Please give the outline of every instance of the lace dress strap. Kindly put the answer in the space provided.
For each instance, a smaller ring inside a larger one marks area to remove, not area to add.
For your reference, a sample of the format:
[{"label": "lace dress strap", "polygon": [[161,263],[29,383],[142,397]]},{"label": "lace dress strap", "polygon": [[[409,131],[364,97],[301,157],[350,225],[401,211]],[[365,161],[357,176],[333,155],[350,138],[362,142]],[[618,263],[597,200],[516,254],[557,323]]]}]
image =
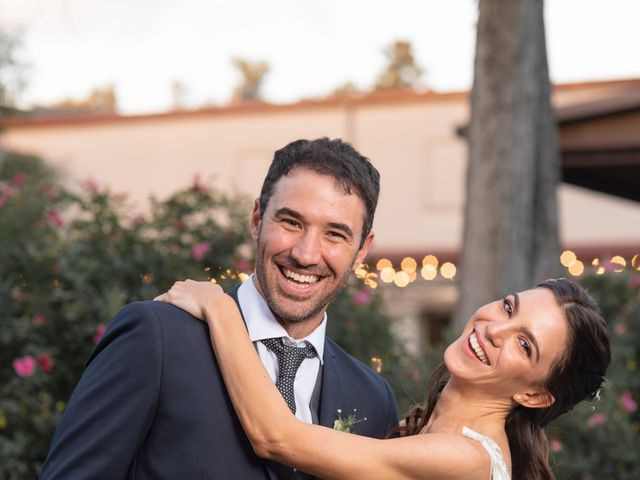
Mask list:
[{"label": "lace dress strap", "polygon": [[489,454],[491,461],[491,480],[511,480],[511,476],[505,463],[500,448],[495,441],[467,427],[463,427],[462,434],[467,437],[480,442],[481,444]]}]

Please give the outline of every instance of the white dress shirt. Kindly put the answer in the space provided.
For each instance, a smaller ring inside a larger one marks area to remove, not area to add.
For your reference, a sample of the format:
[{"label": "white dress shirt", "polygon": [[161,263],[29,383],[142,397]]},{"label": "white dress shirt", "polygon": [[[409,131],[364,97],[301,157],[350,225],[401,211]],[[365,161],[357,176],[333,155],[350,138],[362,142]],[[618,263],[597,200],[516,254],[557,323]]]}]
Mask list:
[{"label": "white dress shirt", "polygon": [[314,347],[317,353],[317,357],[304,359],[296,374],[294,385],[294,393],[296,404],[296,417],[307,423],[313,423],[310,407],[310,402],[316,382],[320,366],[323,362],[323,355],[327,316],[325,312],[322,323],[306,338],[296,340],[288,336],[287,332],[278,322],[255,286],[254,274],[239,287],[237,294],[239,303],[245,320],[249,335],[256,348],[260,358],[274,383],[276,382],[278,373],[278,363],[276,355],[259,341],[263,339],[284,337],[283,343],[294,346],[304,346],[308,343]]}]

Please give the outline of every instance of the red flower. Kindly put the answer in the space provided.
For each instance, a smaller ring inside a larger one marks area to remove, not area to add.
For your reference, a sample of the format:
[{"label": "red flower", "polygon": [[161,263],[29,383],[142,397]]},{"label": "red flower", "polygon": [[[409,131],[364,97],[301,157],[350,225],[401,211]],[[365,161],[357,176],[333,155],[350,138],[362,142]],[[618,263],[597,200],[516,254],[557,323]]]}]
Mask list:
[{"label": "red flower", "polygon": [[240,272],[249,272],[251,269],[251,263],[247,260],[243,258],[238,258],[236,261],[236,269]]},{"label": "red flower", "polygon": [[101,324],[97,327],[96,332],[95,336],[94,334],[93,340],[94,344],[97,344],[102,338],[106,330],[106,326],[102,324]]},{"label": "red flower", "polygon": [[26,179],[25,175],[22,173],[17,173],[12,179],[12,181],[13,185],[18,186],[18,187],[24,184]]},{"label": "red flower", "polygon": [[208,242],[203,242],[195,244],[191,247],[191,254],[193,258],[197,261],[199,261],[203,259],[208,251],[209,251],[211,246]]},{"label": "red flower", "polygon": [[58,211],[56,210],[52,210],[48,212],[47,211],[46,218],[53,226],[57,227],[61,227],[64,223],[62,217]]},{"label": "red flower", "polygon": [[587,425],[590,427],[601,425],[607,422],[607,418],[606,414],[602,413],[598,413],[591,415],[587,420]]},{"label": "red flower", "polygon": [[622,395],[620,399],[620,404],[624,410],[630,413],[636,411],[638,407],[637,402],[634,401],[632,397],[631,392],[627,390]]},{"label": "red flower", "polygon": [[41,325],[46,323],[47,319],[45,315],[41,313],[35,313],[32,318],[32,322],[37,325]]},{"label": "red flower", "polygon": [[45,353],[47,354],[41,354],[41,355],[37,357],[37,362],[40,366],[44,372],[48,373],[52,373],[51,372],[53,368],[53,364],[51,356],[49,353]]},{"label": "red flower", "polygon": [[352,299],[355,304],[359,306],[365,306],[369,304],[371,300],[371,296],[368,290],[364,288],[363,288],[353,294]]},{"label": "red flower", "polygon": [[34,373],[36,365],[36,360],[31,356],[23,356],[25,357],[16,358],[12,363],[12,365],[16,374],[21,377],[26,377],[30,376]]},{"label": "red flower", "polygon": [[561,441],[559,439],[555,438],[550,441],[550,448],[552,452],[557,452],[561,450],[563,446]]}]

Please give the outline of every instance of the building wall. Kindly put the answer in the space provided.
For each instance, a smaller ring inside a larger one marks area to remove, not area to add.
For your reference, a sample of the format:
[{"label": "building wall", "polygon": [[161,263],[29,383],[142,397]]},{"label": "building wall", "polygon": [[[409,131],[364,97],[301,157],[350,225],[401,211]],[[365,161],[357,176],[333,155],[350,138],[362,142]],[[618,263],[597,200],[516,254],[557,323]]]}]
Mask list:
[{"label": "building wall", "polygon": [[[418,258],[430,252],[454,258],[460,246],[463,224],[464,193],[467,155],[465,142],[455,132],[469,119],[467,94],[411,94],[403,93],[340,101],[305,102],[289,106],[249,105],[193,112],[177,112],[161,115],[76,119],[61,119],[9,122],[0,136],[0,146],[38,155],[63,169],[70,185],[77,185],[88,177],[117,191],[124,191],[143,208],[149,195],[163,196],[191,183],[196,174],[222,188],[239,191],[256,198],[274,151],[295,139],[325,136],[345,138],[372,160],[381,173],[382,191],[375,223],[376,238],[373,254],[401,257],[410,254]],[[640,237],[640,204],[562,184],[559,188],[559,211],[561,240],[566,247],[587,249],[592,252],[616,254],[619,247],[638,247]],[[435,321],[439,326],[455,303],[457,295],[454,283],[442,278],[429,282],[419,278],[406,289],[381,284],[388,312],[395,321],[394,326],[410,350],[417,353],[433,340]],[[565,106],[593,100],[616,92],[621,86],[585,84],[556,89],[556,104]],[[581,127],[572,127],[565,139],[588,140],[593,133]]]},{"label": "building wall", "polygon": [[[466,144],[454,131],[468,119],[467,95],[463,94],[406,94],[380,95],[357,101],[308,102],[290,106],[250,105],[244,108],[213,109],[208,111],[175,113],[128,118],[119,117],[87,120],[56,120],[9,123],[0,137],[0,144],[4,147],[37,154],[62,168],[72,185],[89,177],[118,191],[125,191],[142,206],[150,194],[162,196],[190,183],[196,173],[222,188],[238,190],[255,198],[275,150],[294,139],[324,136],[343,138],[350,141],[375,164],[381,173],[382,191],[375,223],[376,236],[375,251],[401,253],[457,252],[462,236],[466,154]],[[559,189],[561,239],[566,246],[611,246],[636,244],[640,236],[640,204],[570,186],[562,185]],[[598,90],[592,83],[582,86],[557,90],[557,102],[565,105],[597,98]],[[608,93],[613,87],[606,85],[602,88]]]}]

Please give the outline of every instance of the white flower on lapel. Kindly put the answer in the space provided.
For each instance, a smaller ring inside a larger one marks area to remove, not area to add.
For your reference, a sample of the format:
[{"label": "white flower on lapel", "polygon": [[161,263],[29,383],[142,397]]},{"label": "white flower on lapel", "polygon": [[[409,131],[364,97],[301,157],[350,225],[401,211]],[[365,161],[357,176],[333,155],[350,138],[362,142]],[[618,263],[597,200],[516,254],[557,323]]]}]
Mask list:
[{"label": "white flower on lapel", "polygon": [[342,410],[338,408],[337,413],[337,418],[334,422],[333,428],[336,430],[348,433],[352,433],[351,432],[352,427],[358,423],[362,422],[367,420],[367,418],[359,419],[356,416],[357,409],[354,409],[352,414],[346,417],[342,418]]}]

